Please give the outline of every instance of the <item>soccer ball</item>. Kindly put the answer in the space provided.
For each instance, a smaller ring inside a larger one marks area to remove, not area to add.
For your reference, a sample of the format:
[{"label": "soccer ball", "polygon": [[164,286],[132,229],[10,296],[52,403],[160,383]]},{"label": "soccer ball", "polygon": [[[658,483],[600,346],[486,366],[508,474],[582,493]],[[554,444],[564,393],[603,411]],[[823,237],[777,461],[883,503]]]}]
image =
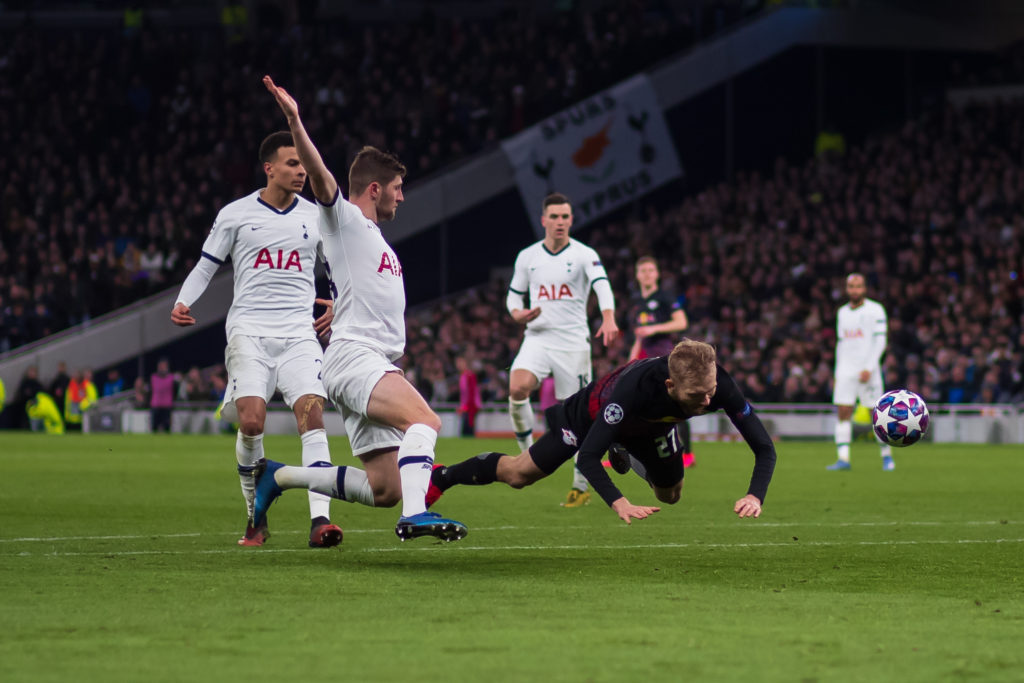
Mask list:
[{"label": "soccer ball", "polygon": [[918,395],[905,389],[898,389],[886,393],[879,398],[872,412],[872,423],[875,434],[883,442],[895,447],[905,447],[918,442],[926,432],[929,422],[929,411],[923,399]]}]

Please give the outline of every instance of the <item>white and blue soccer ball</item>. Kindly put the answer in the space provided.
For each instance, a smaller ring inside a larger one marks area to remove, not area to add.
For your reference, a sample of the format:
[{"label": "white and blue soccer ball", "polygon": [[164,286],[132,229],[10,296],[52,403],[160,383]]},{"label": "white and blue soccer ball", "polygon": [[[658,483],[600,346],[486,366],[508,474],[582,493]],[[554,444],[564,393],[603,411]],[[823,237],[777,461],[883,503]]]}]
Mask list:
[{"label": "white and blue soccer ball", "polygon": [[872,423],[875,434],[883,442],[896,447],[909,446],[919,441],[927,431],[929,420],[929,411],[923,399],[915,393],[904,389],[898,389],[887,392],[879,398],[872,411]]}]

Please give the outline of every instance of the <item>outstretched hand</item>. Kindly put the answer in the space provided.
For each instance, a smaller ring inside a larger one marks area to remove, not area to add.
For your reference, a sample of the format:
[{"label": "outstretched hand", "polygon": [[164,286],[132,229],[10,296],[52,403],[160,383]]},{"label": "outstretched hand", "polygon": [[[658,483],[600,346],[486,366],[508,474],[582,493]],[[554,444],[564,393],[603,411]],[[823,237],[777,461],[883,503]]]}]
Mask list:
[{"label": "outstretched hand", "polygon": [[183,303],[179,302],[173,307],[171,314],[171,319],[172,323],[178,326],[190,326],[196,324],[196,320],[190,313],[190,308]]},{"label": "outstretched hand", "polygon": [[607,347],[618,336],[619,330],[613,319],[604,321],[594,336],[602,338],[603,344]]},{"label": "outstretched hand", "polygon": [[762,509],[761,502],[755,495],[748,494],[735,503],[734,510],[738,516],[742,518],[747,517],[760,517]]},{"label": "outstretched hand", "polygon": [[277,86],[269,75],[263,76],[263,82],[268,91],[273,94],[278,104],[287,118],[291,120],[298,118],[299,114],[298,106],[295,100],[284,88]]},{"label": "outstretched hand", "polygon": [[635,505],[631,503],[624,496],[615,501],[611,506],[618,516],[629,525],[632,518],[639,519],[643,519],[655,513],[660,511],[660,507]]}]

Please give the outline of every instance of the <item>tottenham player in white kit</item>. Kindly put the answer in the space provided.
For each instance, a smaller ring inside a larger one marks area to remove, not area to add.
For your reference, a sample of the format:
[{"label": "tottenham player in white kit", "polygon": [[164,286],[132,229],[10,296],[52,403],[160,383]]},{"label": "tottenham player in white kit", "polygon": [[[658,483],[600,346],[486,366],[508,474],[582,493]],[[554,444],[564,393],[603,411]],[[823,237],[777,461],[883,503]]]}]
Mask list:
[{"label": "tottenham player in white kit", "polygon": [[[884,307],[878,302],[866,297],[866,285],[864,275],[852,273],[846,277],[846,292],[850,301],[839,309],[837,317],[837,337],[833,403],[837,406],[838,420],[835,432],[835,439],[838,455],[837,461],[826,468],[833,471],[850,469],[850,443],[852,439],[852,418],[856,402],[871,408],[884,391],[881,362],[887,343],[887,316]],[[883,470],[890,471],[895,468],[889,444],[880,444]]]},{"label": "tottenham player in white kit", "polygon": [[467,532],[465,525],[425,509],[435,445],[442,422],[394,363],[405,351],[405,293],[401,266],[395,253],[382,236],[378,223],[393,219],[399,203],[403,202],[402,187],[405,168],[395,157],[368,146],[357,154],[349,173],[349,201],[341,197],[339,187],[304,129],[295,100],[267,76],[263,80],[285,115],[319,207],[325,255],[335,304],[331,341],[324,355],[324,388],[343,415],[354,455],[359,457],[367,470],[345,467],[325,469],[289,467],[270,461],[257,486],[255,513],[257,520],[284,488],[306,488],[349,500],[352,492],[372,490],[375,505],[394,505],[401,496],[403,511],[394,531],[402,541],[427,534],[448,541],[462,539]]},{"label": "tottenham player in white kit", "polygon": [[[555,192],[543,200],[541,222],[546,234],[544,239],[522,250],[517,256],[505,306],[515,322],[526,325],[524,340],[511,367],[509,409],[520,451],[526,451],[533,442],[534,415],[529,398],[545,376],[554,375],[556,400],[564,400],[587,385],[592,375],[590,336],[586,309],[589,292],[593,287],[602,315],[602,323],[595,337],[601,337],[606,347],[617,335],[614,297],[604,268],[596,251],[569,236],[573,216],[569,198]],[[564,506],[577,507],[588,503],[590,496],[586,479],[575,466],[573,482]],[[526,309],[524,299],[528,294],[531,308]]]},{"label": "tottenham player in white kit", "polygon": [[[315,297],[314,266],[321,249],[318,212],[314,204],[298,196],[306,180],[306,172],[297,155],[291,133],[281,132],[268,136],[261,145],[259,154],[267,177],[267,186],[222,208],[203,246],[200,259],[183,284],[170,317],[179,327],[196,324],[190,308],[203,293],[218,268],[230,255],[234,272],[234,293],[226,324],[227,345],[225,360],[229,378],[225,407],[229,415],[237,411],[239,429],[235,445],[238,470],[248,514],[248,527],[239,545],[261,546],[269,535],[266,523],[254,524],[253,511],[256,481],[265,462],[262,444],[267,402],[278,388],[294,412],[302,445],[303,465],[331,466],[322,412],[325,394],[321,380],[322,351],[316,334],[327,330],[331,318],[326,314],[314,323],[312,314]],[[342,530],[329,522],[329,497],[309,492],[311,527],[309,546],[330,547],[341,542]]]}]

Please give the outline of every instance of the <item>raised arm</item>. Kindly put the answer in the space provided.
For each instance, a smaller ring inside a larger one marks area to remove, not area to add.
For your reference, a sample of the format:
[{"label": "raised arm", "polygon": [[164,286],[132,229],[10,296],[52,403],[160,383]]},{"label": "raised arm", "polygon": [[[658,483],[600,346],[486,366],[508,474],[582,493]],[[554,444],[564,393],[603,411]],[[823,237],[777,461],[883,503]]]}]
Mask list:
[{"label": "raised arm", "polygon": [[321,204],[329,204],[333,202],[338,190],[338,185],[334,177],[328,169],[305,129],[300,117],[297,102],[281,87],[276,85],[269,74],[262,79],[268,91],[272,94],[285,115],[294,140],[299,158],[307,172],[314,195]]}]

